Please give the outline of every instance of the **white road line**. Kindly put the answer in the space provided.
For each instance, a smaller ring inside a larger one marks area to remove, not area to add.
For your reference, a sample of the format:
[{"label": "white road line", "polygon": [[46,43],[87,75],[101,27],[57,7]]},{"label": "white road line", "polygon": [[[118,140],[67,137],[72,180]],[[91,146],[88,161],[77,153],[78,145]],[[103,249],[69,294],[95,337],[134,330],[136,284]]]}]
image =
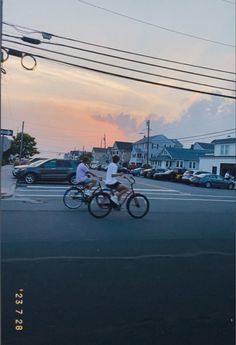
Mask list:
[{"label": "white road line", "polygon": [[[176,197],[176,194],[175,196],[171,198],[169,197],[148,197],[149,200],[162,200],[177,201],[175,200],[182,201],[195,201],[214,202],[219,202],[236,203],[236,201],[232,199],[233,200],[221,199],[209,199],[197,198],[190,197],[188,198]],[[23,197],[37,197],[58,198],[62,198],[63,195],[53,194],[30,194],[18,194],[20,195],[15,195],[16,199]],[[11,200],[9,199],[4,199],[7,200]]]},{"label": "white road line", "polygon": [[70,260],[68,261],[75,260],[140,260],[144,259],[167,258],[183,258],[214,255],[221,256],[234,256],[234,253],[228,252],[219,252],[215,251],[211,252],[205,252],[199,252],[191,253],[189,252],[185,253],[181,253],[151,254],[147,254],[132,256],[65,256],[31,257],[20,257],[6,258],[2,258],[2,262],[6,263],[30,261],[39,261],[60,260]]},{"label": "white road line", "polygon": [[236,203],[235,200],[228,200],[222,199],[223,200],[216,199],[218,200],[214,199],[215,200],[211,199],[207,199],[193,198],[175,198],[177,197],[172,198],[152,197],[148,199],[151,200],[168,200],[173,201],[177,200],[184,201],[197,201],[214,202],[221,202]]}]

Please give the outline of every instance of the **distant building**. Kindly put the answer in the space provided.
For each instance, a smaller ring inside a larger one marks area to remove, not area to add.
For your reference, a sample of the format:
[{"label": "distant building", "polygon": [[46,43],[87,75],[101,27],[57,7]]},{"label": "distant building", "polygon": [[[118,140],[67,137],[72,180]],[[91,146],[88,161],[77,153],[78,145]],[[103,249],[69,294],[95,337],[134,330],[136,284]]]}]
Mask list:
[{"label": "distant building", "polygon": [[190,170],[190,169],[197,170],[199,169],[199,165],[200,157],[204,156],[206,153],[203,149],[198,150],[183,148],[170,147],[167,147],[163,148],[159,155],[152,159],[152,167],[155,168],[160,169],[158,168],[167,169],[177,169],[175,168]]},{"label": "distant building", "polygon": [[200,150],[207,150],[208,152],[212,152],[213,154],[214,150],[214,145],[213,143],[209,143],[195,142],[195,143],[191,145],[191,149]]},{"label": "distant building", "polygon": [[[150,163],[155,165],[156,163],[155,159],[163,149],[165,147],[171,147],[182,148],[183,146],[178,140],[174,139],[168,139],[166,136],[162,135],[155,135],[149,137],[149,164]],[[148,139],[147,137],[144,137],[144,138],[138,141],[133,144],[133,148],[131,153],[130,164],[141,166],[147,163]]]},{"label": "distant building", "polygon": [[106,148],[94,147],[92,150],[92,161],[100,164],[104,164],[109,162],[109,158],[108,153]]},{"label": "distant building", "polygon": [[209,171],[216,174],[224,175],[226,171],[229,171],[232,176],[236,177],[236,138],[227,138],[223,139],[216,139],[211,142],[214,146],[214,151],[212,154],[208,154],[200,158],[200,169],[204,170]]},{"label": "distant building", "polygon": [[120,162],[121,164],[128,163],[130,159],[131,155],[132,148],[133,144],[129,142],[115,141],[111,149],[111,155],[118,155],[120,158]]},{"label": "distant building", "polygon": [[67,153],[64,154],[64,159],[70,159],[79,160],[80,156],[83,155],[84,152],[82,151],[76,150],[72,150],[74,151],[71,151]]}]

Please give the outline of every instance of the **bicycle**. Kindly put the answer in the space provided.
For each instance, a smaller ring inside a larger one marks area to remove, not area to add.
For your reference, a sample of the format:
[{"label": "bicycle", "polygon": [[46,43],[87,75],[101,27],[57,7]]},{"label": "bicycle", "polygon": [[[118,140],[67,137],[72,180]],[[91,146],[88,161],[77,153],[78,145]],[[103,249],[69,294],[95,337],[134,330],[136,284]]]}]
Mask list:
[{"label": "bicycle", "polygon": [[127,178],[129,177],[124,176],[130,184],[130,189],[125,196],[119,206],[117,206],[112,202],[111,197],[114,193],[114,191],[110,189],[110,193],[102,191],[94,194],[90,199],[88,203],[88,210],[90,214],[96,218],[104,218],[110,213],[112,209],[120,209],[126,202],[126,208],[128,213],[134,218],[142,218],[148,213],[150,205],[148,200],[146,196],[140,193],[136,193],[133,188],[134,183],[135,185],[135,180],[133,177]]},{"label": "bicycle", "polygon": [[63,202],[66,207],[70,209],[76,209],[80,207],[83,203],[88,204],[89,201],[92,196],[96,193],[103,191],[109,191],[108,189],[104,189],[101,184],[100,180],[99,179],[97,188],[95,189],[94,190],[90,196],[85,194],[86,189],[85,184],[82,182],[78,183],[77,185],[70,188],[66,190],[63,196]]}]

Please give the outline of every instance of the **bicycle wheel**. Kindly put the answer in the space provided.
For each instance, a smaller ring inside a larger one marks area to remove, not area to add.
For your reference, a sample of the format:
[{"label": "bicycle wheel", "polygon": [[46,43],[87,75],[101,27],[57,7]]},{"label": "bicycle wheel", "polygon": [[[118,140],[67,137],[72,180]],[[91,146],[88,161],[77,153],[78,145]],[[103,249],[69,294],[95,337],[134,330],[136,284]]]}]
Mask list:
[{"label": "bicycle wheel", "polygon": [[126,207],[128,212],[132,217],[137,218],[141,218],[145,216],[148,213],[149,209],[149,202],[146,196],[145,196],[141,194],[137,193],[130,196],[127,201]]},{"label": "bicycle wheel", "polygon": [[92,196],[88,204],[88,209],[90,214],[96,218],[103,218],[107,216],[111,211],[112,207],[109,195],[107,193],[99,192]]},{"label": "bicycle wheel", "polygon": [[82,204],[83,203],[84,195],[83,191],[76,187],[71,187],[65,191],[63,198],[64,205],[70,209],[75,209],[79,208]]}]

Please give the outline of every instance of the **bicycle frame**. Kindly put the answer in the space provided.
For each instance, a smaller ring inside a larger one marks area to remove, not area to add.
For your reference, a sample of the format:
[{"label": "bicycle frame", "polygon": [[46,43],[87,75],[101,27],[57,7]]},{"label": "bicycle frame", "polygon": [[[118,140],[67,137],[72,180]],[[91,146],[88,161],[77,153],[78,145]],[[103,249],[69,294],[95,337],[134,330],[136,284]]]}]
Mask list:
[{"label": "bicycle frame", "polygon": [[[130,180],[127,176],[122,177],[126,179],[127,179],[130,184],[130,189],[125,195],[123,199],[120,203],[120,206],[123,206],[127,201],[131,195],[134,195],[135,193],[133,186],[135,183],[136,182],[134,178],[132,176]],[[110,189],[112,194],[114,194],[112,189]]]}]

